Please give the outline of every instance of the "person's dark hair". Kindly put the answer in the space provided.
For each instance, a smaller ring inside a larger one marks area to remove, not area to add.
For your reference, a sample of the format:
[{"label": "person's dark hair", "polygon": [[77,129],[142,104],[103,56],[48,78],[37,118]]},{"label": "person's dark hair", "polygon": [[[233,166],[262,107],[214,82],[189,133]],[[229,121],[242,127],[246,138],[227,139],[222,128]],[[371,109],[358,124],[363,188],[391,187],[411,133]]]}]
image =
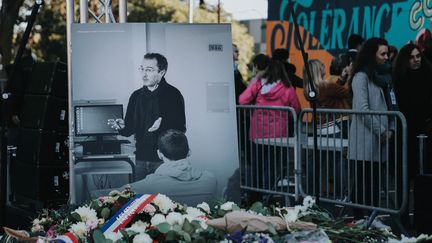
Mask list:
[{"label": "person's dark hair", "polygon": [[274,60],[278,60],[283,62],[287,62],[287,60],[289,56],[289,51],[287,49],[281,48],[277,48],[279,49],[275,49],[272,54],[272,59]]},{"label": "person's dark hair", "polygon": [[282,62],[280,61],[274,60],[270,60],[268,68],[263,77],[266,78],[266,82],[270,84],[275,82],[279,80],[287,87],[291,87],[291,83],[286,72]]},{"label": "person's dark hair", "polygon": [[364,42],[364,38],[361,36],[357,34],[353,34],[349,36],[348,41],[348,49],[357,49],[358,46],[363,44]]},{"label": "person's dark hair", "polygon": [[384,39],[380,38],[369,38],[364,44],[362,48],[358,54],[354,63],[353,72],[353,76],[358,72],[362,71],[366,72],[369,77],[372,75],[377,65],[376,60],[376,54],[379,48],[379,46],[383,45],[388,46],[388,42]]},{"label": "person's dark hair", "polygon": [[395,61],[398,54],[398,50],[396,46],[390,45],[388,47],[389,56],[389,60],[392,64]]},{"label": "person's dark hair", "polygon": [[256,66],[258,70],[264,70],[268,67],[270,60],[268,56],[264,54],[257,54],[253,59],[252,61],[254,65],[255,66]]},{"label": "person's dark hair", "polygon": [[346,66],[350,65],[350,61],[351,59],[349,54],[343,53],[344,54],[340,54],[332,60],[330,67],[330,75],[341,75],[343,70]]},{"label": "person's dark hair", "polygon": [[161,71],[163,70],[167,71],[168,65],[167,59],[162,55],[158,53],[148,53],[144,55],[144,59],[156,59],[158,68],[160,72]]},{"label": "person's dark hair", "polygon": [[186,136],[182,131],[171,129],[166,131],[159,136],[158,143],[158,149],[164,156],[170,160],[178,160],[183,159],[187,157],[189,153],[189,148],[188,141]]},{"label": "person's dark hair", "polygon": [[410,42],[402,47],[400,50],[396,59],[394,71],[393,75],[394,77],[395,82],[396,82],[401,78],[403,78],[408,71],[409,67],[409,61],[411,57],[411,54],[414,49],[416,49],[419,51],[421,58],[421,67],[419,68],[427,68],[432,71],[432,65],[429,61],[424,55],[421,51],[420,47],[414,43]]}]

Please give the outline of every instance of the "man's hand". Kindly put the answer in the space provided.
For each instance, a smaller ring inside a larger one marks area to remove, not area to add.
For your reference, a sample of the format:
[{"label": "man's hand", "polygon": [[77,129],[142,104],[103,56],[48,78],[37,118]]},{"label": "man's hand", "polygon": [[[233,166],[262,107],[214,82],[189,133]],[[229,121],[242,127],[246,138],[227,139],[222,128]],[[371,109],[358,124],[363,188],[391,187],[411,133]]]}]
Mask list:
[{"label": "man's hand", "polygon": [[159,129],[162,119],[160,116],[148,130],[148,132],[153,132]]},{"label": "man's hand", "polygon": [[125,127],[125,123],[123,119],[117,118],[119,119],[108,119],[107,124],[116,130],[119,130],[124,128]]}]

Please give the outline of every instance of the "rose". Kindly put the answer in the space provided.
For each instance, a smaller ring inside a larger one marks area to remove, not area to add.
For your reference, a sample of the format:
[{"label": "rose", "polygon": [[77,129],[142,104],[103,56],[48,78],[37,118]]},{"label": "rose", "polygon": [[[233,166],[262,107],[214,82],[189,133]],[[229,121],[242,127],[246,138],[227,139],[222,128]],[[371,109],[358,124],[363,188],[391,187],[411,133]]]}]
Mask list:
[{"label": "rose", "polygon": [[234,205],[237,205],[233,202],[229,201],[225,203],[220,206],[220,209],[227,211],[228,211],[232,210]]},{"label": "rose", "polygon": [[192,207],[187,207],[186,212],[186,213],[194,218],[197,218],[205,216],[205,214],[200,210],[196,208]]},{"label": "rose", "polygon": [[69,229],[69,231],[70,231],[76,235],[80,238],[84,239],[86,237],[88,230],[87,232],[87,228],[84,222],[79,222],[75,224],[72,224]]},{"label": "rose", "polygon": [[39,224],[33,224],[32,229],[31,227],[31,232],[35,233],[36,232],[43,231],[44,229],[44,227]]},{"label": "rose", "polygon": [[76,213],[80,216],[81,220],[81,221],[85,222],[90,221],[96,221],[98,220],[96,211],[93,209],[83,206],[85,207],[80,207],[73,212]]},{"label": "rose", "polygon": [[156,210],[156,209],[153,205],[149,204],[147,204],[143,209],[141,212],[141,213],[143,212],[147,213],[151,216],[153,216],[155,214]]},{"label": "rose", "polygon": [[175,204],[173,204],[172,200],[166,196],[161,194],[158,194],[153,200],[153,202],[159,209],[163,214],[167,214],[169,210],[172,210],[175,206]]},{"label": "rose", "polygon": [[56,236],[56,231],[54,226],[51,226],[47,232],[46,231],[46,236],[49,238],[55,238]]},{"label": "rose", "polygon": [[133,240],[133,243],[152,243],[153,241],[149,235],[145,233],[141,233],[141,234],[136,235]]},{"label": "rose", "polygon": [[176,212],[172,212],[168,214],[166,218],[167,223],[171,225],[177,224],[181,226],[182,226],[184,222],[184,218],[181,213]]},{"label": "rose", "polygon": [[139,221],[135,222],[131,227],[126,229],[128,231],[132,231],[138,233],[145,233],[146,228],[150,225],[149,224],[141,221],[140,219]]},{"label": "rose", "polygon": [[166,222],[166,219],[164,215],[162,214],[155,214],[151,219],[151,225],[156,226],[162,223]]},{"label": "rose", "polygon": [[199,208],[203,210],[208,214],[210,214],[210,209],[209,205],[205,202],[201,202],[203,203],[197,205],[197,208]]}]

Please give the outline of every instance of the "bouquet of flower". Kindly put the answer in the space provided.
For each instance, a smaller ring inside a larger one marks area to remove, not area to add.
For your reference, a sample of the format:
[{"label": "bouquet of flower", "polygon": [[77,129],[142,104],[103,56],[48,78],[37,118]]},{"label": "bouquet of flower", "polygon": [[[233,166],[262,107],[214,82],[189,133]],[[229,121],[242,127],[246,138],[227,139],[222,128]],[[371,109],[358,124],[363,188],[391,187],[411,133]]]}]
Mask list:
[{"label": "bouquet of flower", "polygon": [[302,205],[291,207],[265,207],[260,201],[247,210],[239,208],[234,202],[227,202],[211,208],[208,204],[204,202],[194,207],[187,206],[174,202],[165,195],[137,195],[129,189],[122,191],[112,191],[108,196],[100,197],[85,204],[76,206],[66,205],[58,210],[43,210],[33,222],[30,232],[5,229],[6,234],[14,237],[4,237],[0,242],[18,242],[22,241],[41,242],[113,242],[120,243],[137,242],[141,243],[166,242],[295,242],[311,240],[318,242],[328,242],[328,239],[361,242],[366,239],[383,240],[390,238],[396,238],[389,232],[385,232],[366,230],[356,226],[346,225],[342,221],[334,219],[327,213],[314,205],[314,200],[310,197],[305,198]]}]

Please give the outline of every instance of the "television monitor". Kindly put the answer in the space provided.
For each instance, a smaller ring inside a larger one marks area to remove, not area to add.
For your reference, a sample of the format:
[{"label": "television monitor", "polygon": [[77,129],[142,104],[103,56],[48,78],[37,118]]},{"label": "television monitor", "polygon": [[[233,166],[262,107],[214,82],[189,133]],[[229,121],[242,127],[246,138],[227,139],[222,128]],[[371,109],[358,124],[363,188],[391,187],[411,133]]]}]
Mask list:
[{"label": "television monitor", "polygon": [[74,112],[75,116],[75,136],[96,136],[113,135],[117,135],[118,131],[110,126],[108,123],[108,119],[116,119],[120,118],[123,119],[123,104],[111,104],[109,105],[89,105],[75,106]]}]

